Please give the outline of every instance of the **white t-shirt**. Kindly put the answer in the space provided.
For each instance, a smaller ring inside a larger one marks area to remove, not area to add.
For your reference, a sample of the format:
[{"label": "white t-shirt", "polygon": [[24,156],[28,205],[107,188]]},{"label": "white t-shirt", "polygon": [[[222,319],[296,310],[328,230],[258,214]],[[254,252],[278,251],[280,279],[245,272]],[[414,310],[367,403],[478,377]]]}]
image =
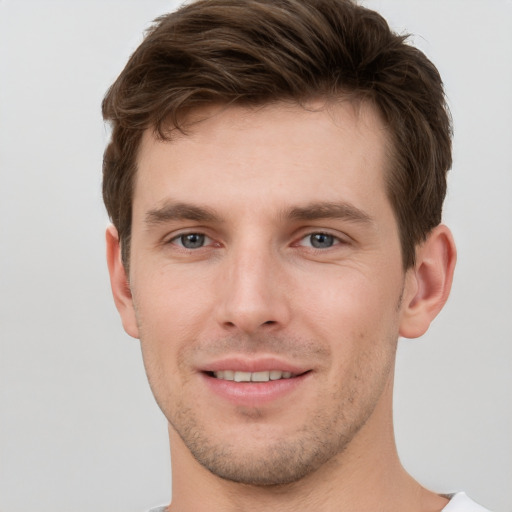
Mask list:
[{"label": "white t-shirt", "polygon": [[[448,504],[441,512],[490,512],[489,510],[479,505],[473,501],[463,492],[459,492],[448,496],[446,496],[450,498],[450,502]],[[166,506],[151,509],[147,512],[165,512]]]},{"label": "white t-shirt", "polygon": [[459,493],[451,494],[450,501],[447,505],[441,512],[490,512],[489,510],[479,505],[472,500],[463,492],[457,492]]}]

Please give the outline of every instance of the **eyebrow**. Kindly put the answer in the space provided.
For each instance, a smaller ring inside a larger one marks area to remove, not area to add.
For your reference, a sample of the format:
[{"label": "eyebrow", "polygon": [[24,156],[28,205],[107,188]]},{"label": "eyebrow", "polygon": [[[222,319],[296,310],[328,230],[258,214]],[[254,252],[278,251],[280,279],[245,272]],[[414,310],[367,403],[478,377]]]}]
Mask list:
[{"label": "eyebrow", "polygon": [[221,222],[220,217],[214,213],[214,211],[208,208],[179,202],[165,202],[162,206],[148,211],[145,216],[145,221],[146,225],[151,226],[175,220],[188,220],[200,222]]},{"label": "eyebrow", "polygon": [[303,207],[296,207],[284,212],[284,216],[293,220],[298,220],[302,221],[326,219],[343,219],[357,223],[368,224],[372,224],[373,220],[368,214],[350,203],[344,202],[340,203],[326,202],[321,202],[317,203],[312,203]]},{"label": "eyebrow", "polygon": [[[318,202],[299,207],[294,207],[282,212],[280,217],[298,221],[305,221],[325,219],[344,219],[353,222],[367,224],[373,223],[373,219],[366,213],[353,205],[349,203]],[[181,220],[189,220],[198,222],[221,223],[222,219],[210,208],[199,206],[181,202],[166,202],[162,206],[149,210],[145,216],[145,222],[147,226],[152,226],[172,221]]]}]

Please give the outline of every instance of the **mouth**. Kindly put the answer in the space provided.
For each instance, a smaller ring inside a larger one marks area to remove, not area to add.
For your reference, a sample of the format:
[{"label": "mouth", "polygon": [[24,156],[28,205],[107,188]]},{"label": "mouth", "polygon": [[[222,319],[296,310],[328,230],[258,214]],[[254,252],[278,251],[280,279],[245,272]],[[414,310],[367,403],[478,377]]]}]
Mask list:
[{"label": "mouth", "polygon": [[275,381],[294,378],[309,372],[304,372],[301,374],[295,374],[289,371],[275,370],[267,370],[254,372],[250,372],[234,370],[221,370],[219,371],[206,372],[209,376],[220,380],[231,381],[239,383],[246,383],[250,382],[255,383],[263,383],[271,381]]},{"label": "mouth", "polygon": [[285,403],[276,401],[283,400],[288,396],[297,399],[296,390],[302,387],[312,374],[312,370],[293,372],[286,370],[268,370],[248,371],[225,369],[223,370],[202,371],[207,386],[215,395],[234,405],[252,408],[274,403]]},{"label": "mouth", "polygon": [[[314,368],[292,363],[272,356],[261,356],[254,358],[241,357],[235,355],[208,362],[203,367],[198,369],[206,386],[215,396],[236,406],[255,407],[280,403],[288,397],[293,401],[298,400],[297,389],[306,389],[304,387],[314,372]],[[217,400],[210,395],[210,399]]]}]

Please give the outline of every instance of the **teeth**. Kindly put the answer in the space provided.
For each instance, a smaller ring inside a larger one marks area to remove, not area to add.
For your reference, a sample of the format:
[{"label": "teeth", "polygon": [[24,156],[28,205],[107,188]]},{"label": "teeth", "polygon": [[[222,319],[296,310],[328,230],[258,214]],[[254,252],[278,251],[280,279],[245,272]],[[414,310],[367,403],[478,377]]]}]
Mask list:
[{"label": "teeth", "polygon": [[221,371],[213,372],[215,377],[219,379],[240,382],[267,382],[271,380],[288,379],[294,375],[290,372],[276,370],[255,372],[247,372],[239,371],[225,370]]},{"label": "teeth", "polygon": [[237,382],[246,382],[251,381],[251,374],[250,372],[246,372],[236,371],[234,374],[234,381]]},{"label": "teeth", "polygon": [[269,375],[270,371],[263,371],[261,372],[255,372],[251,374],[251,381],[254,382],[267,382],[270,380]]}]

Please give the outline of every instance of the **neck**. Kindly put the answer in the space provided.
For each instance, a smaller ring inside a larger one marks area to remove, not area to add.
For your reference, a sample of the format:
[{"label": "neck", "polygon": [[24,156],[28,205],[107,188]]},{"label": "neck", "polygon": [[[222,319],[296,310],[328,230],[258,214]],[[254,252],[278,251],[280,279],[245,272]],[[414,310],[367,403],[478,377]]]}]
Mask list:
[{"label": "neck", "polygon": [[177,434],[170,427],[171,456],[173,471],[173,500],[168,512],[260,512],[277,509],[283,512],[311,511],[320,512],[337,511],[356,512],[438,512],[446,505],[447,500],[421,487],[404,469],[399,460],[395,444],[392,419],[392,381],[372,415],[346,449],[316,471],[297,482],[279,486],[254,486],[235,483],[221,479],[200,465],[192,456]]}]

